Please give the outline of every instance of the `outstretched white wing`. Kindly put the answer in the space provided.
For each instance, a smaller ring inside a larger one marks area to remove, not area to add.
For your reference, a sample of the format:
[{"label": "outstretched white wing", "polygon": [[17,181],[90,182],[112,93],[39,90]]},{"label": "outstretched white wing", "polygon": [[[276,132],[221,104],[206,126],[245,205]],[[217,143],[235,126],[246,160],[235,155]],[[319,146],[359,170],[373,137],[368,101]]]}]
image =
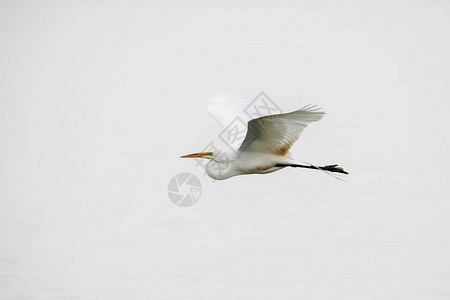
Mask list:
[{"label": "outstretched white wing", "polygon": [[214,117],[223,127],[228,127],[237,117],[246,124],[250,119],[246,113],[245,114],[245,110],[250,104],[250,100],[242,95],[227,91],[214,95],[208,102],[207,109],[208,113]]},{"label": "outstretched white wing", "polygon": [[325,113],[320,111],[314,106],[307,106],[290,113],[272,115],[250,120],[248,123],[248,128],[246,136],[239,149],[239,151],[246,151],[268,153],[280,155],[286,155],[290,148],[298,139],[300,135],[309,123],[320,120]]},{"label": "outstretched white wing", "polygon": [[226,140],[227,144],[233,149],[237,151],[245,137],[247,132],[247,122],[251,119],[245,112],[246,109],[252,102],[247,98],[245,96],[228,91],[214,95],[209,101],[207,108],[208,113],[214,117],[225,129],[221,134],[221,138]]}]

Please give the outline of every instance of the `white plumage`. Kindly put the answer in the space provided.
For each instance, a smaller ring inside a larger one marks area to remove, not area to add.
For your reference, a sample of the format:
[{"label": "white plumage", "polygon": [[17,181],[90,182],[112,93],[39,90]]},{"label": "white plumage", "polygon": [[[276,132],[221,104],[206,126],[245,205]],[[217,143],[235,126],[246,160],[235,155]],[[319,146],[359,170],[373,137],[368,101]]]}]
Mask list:
[{"label": "white plumage", "polygon": [[336,165],[330,165],[323,167],[318,167],[311,165],[301,165],[289,155],[289,150],[298,139],[305,128],[311,123],[319,120],[323,117],[324,113],[314,106],[310,105],[289,113],[278,114],[263,116],[252,120],[245,111],[251,103],[247,98],[241,95],[226,92],[218,94],[211,98],[208,103],[207,110],[222,126],[226,127],[237,119],[247,124],[245,138],[237,143],[231,145],[231,149],[225,149],[219,152],[203,152],[182,156],[182,158],[194,157],[205,158],[211,160],[205,165],[207,174],[212,178],[220,180],[229,178],[237,175],[258,173],[263,174],[273,172],[288,166],[316,169],[331,172],[348,173]]}]

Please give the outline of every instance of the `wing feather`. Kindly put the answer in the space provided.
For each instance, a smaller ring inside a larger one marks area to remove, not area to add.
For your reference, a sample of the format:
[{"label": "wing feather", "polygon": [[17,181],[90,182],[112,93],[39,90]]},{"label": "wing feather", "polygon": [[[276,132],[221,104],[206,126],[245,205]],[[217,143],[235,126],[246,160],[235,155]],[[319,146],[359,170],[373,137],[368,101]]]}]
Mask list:
[{"label": "wing feather", "polygon": [[244,140],[239,148],[241,152],[245,151],[256,152],[271,153],[279,155],[286,155],[291,147],[296,142],[303,131],[310,123],[320,120],[323,116],[324,112],[320,111],[316,106],[308,105],[296,111],[288,113],[272,115],[258,118],[249,121],[247,133]]},{"label": "wing feather", "polygon": [[241,120],[246,124],[250,119],[246,113],[245,114],[245,110],[250,104],[250,100],[244,96],[230,91],[224,91],[226,92],[219,93],[213,96],[208,102],[207,108],[207,112],[217,120],[223,127],[227,127],[229,125],[237,118]]},{"label": "wing feather", "polygon": [[251,119],[248,114],[245,113],[245,109],[251,104],[250,100],[244,96],[227,90],[227,91],[214,95],[208,102],[207,109],[208,113],[216,119],[224,128],[224,132],[227,132],[222,136],[227,139],[226,144],[236,151],[237,151],[245,137],[247,132],[247,122]]}]

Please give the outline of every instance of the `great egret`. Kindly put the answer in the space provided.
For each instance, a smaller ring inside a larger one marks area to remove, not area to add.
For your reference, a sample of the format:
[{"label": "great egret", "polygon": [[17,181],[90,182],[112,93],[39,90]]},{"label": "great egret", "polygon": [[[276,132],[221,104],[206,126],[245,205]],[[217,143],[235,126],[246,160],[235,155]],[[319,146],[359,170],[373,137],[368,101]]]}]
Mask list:
[{"label": "great egret", "polygon": [[298,139],[303,130],[311,123],[320,120],[325,114],[315,106],[309,105],[293,112],[270,115],[252,119],[243,111],[250,105],[250,101],[243,96],[226,92],[214,96],[208,103],[207,111],[225,127],[226,127],[237,118],[247,123],[247,128],[244,140],[239,144],[232,144],[230,148],[219,151],[207,152],[202,152],[181,156],[181,158],[202,158],[211,160],[205,166],[206,172],[212,179],[221,180],[244,174],[267,174],[288,167],[295,167],[315,169],[327,172],[348,173],[337,165],[329,165],[321,167],[300,164],[290,156],[289,149]]}]

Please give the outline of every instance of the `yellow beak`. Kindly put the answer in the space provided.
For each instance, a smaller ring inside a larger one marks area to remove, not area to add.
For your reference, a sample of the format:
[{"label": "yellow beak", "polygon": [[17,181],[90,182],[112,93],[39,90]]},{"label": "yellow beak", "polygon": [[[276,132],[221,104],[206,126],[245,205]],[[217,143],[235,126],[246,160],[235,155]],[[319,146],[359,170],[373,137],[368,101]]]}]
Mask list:
[{"label": "yellow beak", "polygon": [[212,155],[212,152],[199,152],[201,153],[196,153],[182,156],[179,158],[201,158],[206,155]]}]

